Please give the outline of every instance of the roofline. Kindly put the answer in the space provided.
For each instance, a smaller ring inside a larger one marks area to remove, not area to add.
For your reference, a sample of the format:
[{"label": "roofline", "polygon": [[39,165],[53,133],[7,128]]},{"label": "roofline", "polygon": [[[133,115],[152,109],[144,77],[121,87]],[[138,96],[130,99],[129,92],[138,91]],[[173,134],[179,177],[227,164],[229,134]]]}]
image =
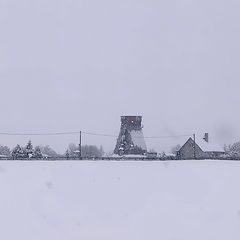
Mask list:
[{"label": "roofline", "polygon": [[140,115],[122,115],[124,116],[120,116],[123,117],[143,117]]},{"label": "roofline", "polygon": [[[189,137],[188,139],[184,144],[178,151],[178,152],[182,150],[182,149],[188,142],[189,141],[191,140],[194,141],[192,138],[193,137]],[[199,147],[201,150],[201,151],[205,152],[196,142],[195,140],[195,144],[195,145]]]}]

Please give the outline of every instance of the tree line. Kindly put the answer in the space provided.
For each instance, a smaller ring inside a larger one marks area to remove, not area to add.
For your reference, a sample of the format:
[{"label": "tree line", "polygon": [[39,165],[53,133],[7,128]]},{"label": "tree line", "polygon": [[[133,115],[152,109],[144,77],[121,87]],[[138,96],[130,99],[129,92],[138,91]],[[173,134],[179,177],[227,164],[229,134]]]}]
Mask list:
[{"label": "tree line", "polygon": [[[48,145],[38,145],[34,147],[30,139],[24,147],[18,144],[12,149],[7,146],[0,145],[0,158],[23,159],[44,159],[53,158],[55,159],[59,158],[63,158],[70,159],[79,157],[79,146],[73,143],[70,143],[65,153],[63,154],[59,154]],[[83,145],[81,148],[81,154],[82,158],[100,158],[104,156],[104,151],[102,147],[98,147],[94,145]],[[240,140],[230,145],[225,145],[224,149],[226,153],[221,157],[224,159],[240,159]],[[174,156],[181,146],[179,145],[172,148],[172,152]],[[168,156],[163,151],[159,156],[160,158],[164,159]]]},{"label": "tree line", "polygon": [[[34,147],[31,140],[29,140],[26,145],[27,146],[22,146],[18,144],[12,149],[11,150],[8,146],[4,146],[0,145],[0,158],[24,159],[34,159],[63,158],[75,158],[79,156],[79,147],[75,144],[71,143],[64,154],[59,154],[48,145],[39,145]],[[81,147],[82,157],[101,157],[105,154],[102,147],[98,148],[97,146],[91,145],[84,145]]]},{"label": "tree line", "polygon": [[236,159],[234,158],[240,159],[240,141],[234,143],[233,144],[227,145],[224,146],[224,150],[226,154],[225,154],[227,158],[232,159]]}]

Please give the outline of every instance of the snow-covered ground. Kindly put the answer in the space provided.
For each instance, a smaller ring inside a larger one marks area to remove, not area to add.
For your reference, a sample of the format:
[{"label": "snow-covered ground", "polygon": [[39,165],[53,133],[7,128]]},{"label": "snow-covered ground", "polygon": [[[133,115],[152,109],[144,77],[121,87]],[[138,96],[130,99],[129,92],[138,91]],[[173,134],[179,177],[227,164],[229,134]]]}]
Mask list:
[{"label": "snow-covered ground", "polygon": [[87,240],[92,239],[101,240],[144,240],[148,239],[181,240],[224,240],[228,239],[235,240],[240,240],[240,162],[216,161],[208,161],[128,162],[80,162],[76,161],[36,162],[0,161],[0,238],[6,240],[22,239],[27,240]]}]

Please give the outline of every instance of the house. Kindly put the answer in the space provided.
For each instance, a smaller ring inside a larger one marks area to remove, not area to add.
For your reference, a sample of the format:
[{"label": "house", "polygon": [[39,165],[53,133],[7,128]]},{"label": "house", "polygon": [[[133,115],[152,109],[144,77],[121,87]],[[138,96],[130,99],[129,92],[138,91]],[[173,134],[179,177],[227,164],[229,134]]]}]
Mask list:
[{"label": "house", "polygon": [[204,139],[197,139],[195,143],[193,139],[193,138],[190,137],[182,146],[179,150],[178,150],[176,155],[177,159],[215,159],[219,158],[225,153],[223,149],[217,145],[214,145],[211,143],[204,141]]}]

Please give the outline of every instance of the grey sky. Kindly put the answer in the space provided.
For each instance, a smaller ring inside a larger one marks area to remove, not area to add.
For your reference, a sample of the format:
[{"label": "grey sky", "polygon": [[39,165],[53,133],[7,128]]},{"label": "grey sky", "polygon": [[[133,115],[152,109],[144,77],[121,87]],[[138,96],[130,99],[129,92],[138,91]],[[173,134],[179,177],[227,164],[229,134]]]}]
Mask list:
[{"label": "grey sky", "polygon": [[[208,130],[219,142],[240,140],[240,114],[237,106],[240,101],[239,86],[240,26],[239,1],[228,0],[222,1],[205,0],[159,1],[124,0],[120,1],[40,0],[0,0],[0,63],[1,93],[0,98],[1,120],[0,131],[21,132],[77,131],[81,129],[87,131],[114,134],[118,134],[120,126],[120,115],[130,114],[143,116],[144,134],[149,136],[156,135],[186,134],[194,132],[201,134]],[[66,136],[68,137],[33,138],[34,143],[48,143],[61,152],[69,142],[77,141],[77,136]],[[85,137],[85,143],[101,144],[108,152],[114,147],[116,139]],[[160,150],[170,145],[172,141],[148,140],[148,147]],[[18,142],[24,143],[26,139],[0,136],[0,144],[14,145]]]}]

